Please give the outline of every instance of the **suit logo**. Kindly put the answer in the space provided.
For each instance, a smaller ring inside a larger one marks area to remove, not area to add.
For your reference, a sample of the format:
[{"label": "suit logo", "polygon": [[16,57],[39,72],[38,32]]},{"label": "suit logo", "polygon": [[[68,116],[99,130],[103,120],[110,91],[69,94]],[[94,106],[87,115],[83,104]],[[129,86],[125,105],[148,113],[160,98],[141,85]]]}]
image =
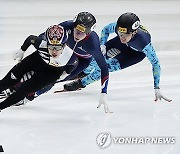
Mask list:
[{"label": "suit logo", "polygon": [[133,23],[132,28],[134,30],[138,29],[140,25],[140,21],[135,21],[137,22]]},{"label": "suit logo", "polygon": [[16,80],[17,79],[13,73],[11,71],[11,79]]},{"label": "suit logo", "polygon": [[82,48],[82,46],[81,46],[77,48],[81,50],[83,50],[81,51],[88,52]]}]

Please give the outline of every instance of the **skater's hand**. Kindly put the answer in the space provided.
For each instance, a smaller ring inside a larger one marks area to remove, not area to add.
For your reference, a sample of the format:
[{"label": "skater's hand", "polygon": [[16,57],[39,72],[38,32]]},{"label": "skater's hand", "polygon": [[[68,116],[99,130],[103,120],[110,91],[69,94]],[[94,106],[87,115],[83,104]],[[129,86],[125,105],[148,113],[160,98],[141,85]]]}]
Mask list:
[{"label": "skater's hand", "polygon": [[100,108],[103,103],[104,107],[105,113],[113,113],[113,112],[109,110],[109,108],[107,104],[107,94],[105,93],[101,93],[101,98],[100,96],[99,104],[97,108]]},{"label": "skater's hand", "polygon": [[16,60],[17,59],[19,63],[23,58],[24,56],[24,51],[23,51],[20,49],[18,50],[13,51],[13,59]]},{"label": "skater's hand", "polygon": [[157,101],[163,99],[166,101],[171,102],[173,100],[166,98],[168,97],[163,96],[160,90],[161,89],[155,89],[155,100],[153,101]]},{"label": "skater's hand", "polygon": [[101,51],[104,56],[106,53],[106,46],[104,45],[100,45]]}]

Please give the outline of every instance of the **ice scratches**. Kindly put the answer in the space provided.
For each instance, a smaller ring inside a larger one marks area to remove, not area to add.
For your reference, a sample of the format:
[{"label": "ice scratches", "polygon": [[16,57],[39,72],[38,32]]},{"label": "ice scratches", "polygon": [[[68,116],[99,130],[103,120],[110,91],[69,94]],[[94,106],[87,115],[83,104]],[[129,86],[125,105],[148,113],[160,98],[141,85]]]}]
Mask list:
[{"label": "ice scratches", "polygon": [[170,154],[174,148],[174,145],[171,145],[170,149],[168,151],[161,153],[164,154]]},{"label": "ice scratches", "polygon": [[177,113],[173,113],[172,115],[176,120],[180,120],[180,112],[175,112]]},{"label": "ice scratches", "polygon": [[85,121],[84,122],[84,125],[82,127],[74,129],[71,130],[74,131],[76,131],[74,132],[80,131],[84,129],[88,128],[95,124],[96,122],[92,120],[90,116],[83,116],[81,120]]}]

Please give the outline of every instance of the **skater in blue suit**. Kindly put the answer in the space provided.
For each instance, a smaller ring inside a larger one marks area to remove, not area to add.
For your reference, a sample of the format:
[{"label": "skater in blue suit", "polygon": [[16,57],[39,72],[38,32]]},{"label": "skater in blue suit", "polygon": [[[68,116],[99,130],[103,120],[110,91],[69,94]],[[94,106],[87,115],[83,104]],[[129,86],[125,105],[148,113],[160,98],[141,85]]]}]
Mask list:
[{"label": "skater in blue suit", "polygon": [[[101,51],[103,52],[107,65],[108,63],[108,68],[109,72],[118,71],[136,64],[142,61],[146,56],[150,62],[152,66],[152,70],[154,82],[155,96],[155,101],[163,99],[169,102],[173,101],[165,97],[161,93],[159,85],[160,81],[160,70],[161,70],[159,61],[156,54],[151,41],[151,36],[149,32],[141,25],[138,16],[130,12],[128,12],[121,15],[115,23],[112,23],[104,27],[101,33],[100,43],[101,45]],[[86,76],[78,80],[68,83],[63,86],[66,91],[74,91],[80,88],[84,88],[88,85],[94,82],[99,80],[101,77],[101,71],[95,60],[93,59],[88,67],[81,72],[81,76]],[[107,41],[110,33],[115,33],[118,35],[111,39],[112,40]],[[99,108],[102,103],[99,103]],[[40,92],[42,91],[37,91]]]},{"label": "skater in blue suit", "polygon": [[[156,54],[151,41],[151,36],[149,32],[141,25],[138,16],[130,12],[128,12],[121,15],[115,23],[112,23],[104,27],[101,33],[100,44],[101,42],[101,49],[104,54],[106,61],[108,65],[109,72],[117,71],[128,67],[141,62],[146,56],[152,65],[152,69],[154,81],[155,97],[155,101],[163,99],[170,102],[171,100],[163,96],[160,90],[159,84],[160,82],[160,70],[161,70],[159,61]],[[93,60],[87,68],[83,72],[84,77],[83,78],[73,82],[65,84],[64,87],[66,90],[73,91],[86,86],[100,79],[100,73],[101,71],[94,60]],[[108,41],[109,34],[114,32],[118,35]],[[80,87],[76,85],[84,85]]]}]

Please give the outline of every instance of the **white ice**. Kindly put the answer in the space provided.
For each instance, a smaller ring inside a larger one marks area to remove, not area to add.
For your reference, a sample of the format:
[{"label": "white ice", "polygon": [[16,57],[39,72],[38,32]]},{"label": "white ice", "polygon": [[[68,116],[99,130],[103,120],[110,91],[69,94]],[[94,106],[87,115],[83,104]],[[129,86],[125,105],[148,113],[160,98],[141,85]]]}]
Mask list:
[{"label": "white ice", "polygon": [[[147,59],[136,65],[119,72],[110,73],[110,77],[108,95],[108,101],[110,109],[115,113],[111,114],[105,114],[103,108],[97,109],[98,101],[100,94],[100,82],[97,82],[80,91],[68,93],[54,94],[53,91],[62,88],[62,84],[58,84],[50,91],[24,106],[7,108],[0,113],[0,142],[6,154],[102,154],[180,154],[180,61],[180,29],[180,1],[132,1],[110,1],[102,0],[94,1],[80,0],[76,1],[68,0],[64,1],[58,0],[0,0],[0,78],[2,79],[12,66],[16,64],[12,57],[12,51],[20,48],[25,38],[31,34],[39,34],[44,31],[50,25],[66,20],[73,19],[76,14],[81,11],[91,11],[97,18],[97,25],[96,30],[98,34],[104,25],[115,21],[121,13],[129,11],[134,12],[140,16],[143,25],[149,30],[152,35],[152,40],[161,64],[162,69],[160,86],[163,94],[173,100],[172,104],[164,101],[154,102],[154,93],[151,66]],[[96,141],[97,135],[102,132],[110,132],[113,137],[175,137],[177,143],[173,144],[116,144],[112,143],[109,147],[102,149],[98,147]],[[33,46],[26,52],[26,56],[34,50]]]}]

